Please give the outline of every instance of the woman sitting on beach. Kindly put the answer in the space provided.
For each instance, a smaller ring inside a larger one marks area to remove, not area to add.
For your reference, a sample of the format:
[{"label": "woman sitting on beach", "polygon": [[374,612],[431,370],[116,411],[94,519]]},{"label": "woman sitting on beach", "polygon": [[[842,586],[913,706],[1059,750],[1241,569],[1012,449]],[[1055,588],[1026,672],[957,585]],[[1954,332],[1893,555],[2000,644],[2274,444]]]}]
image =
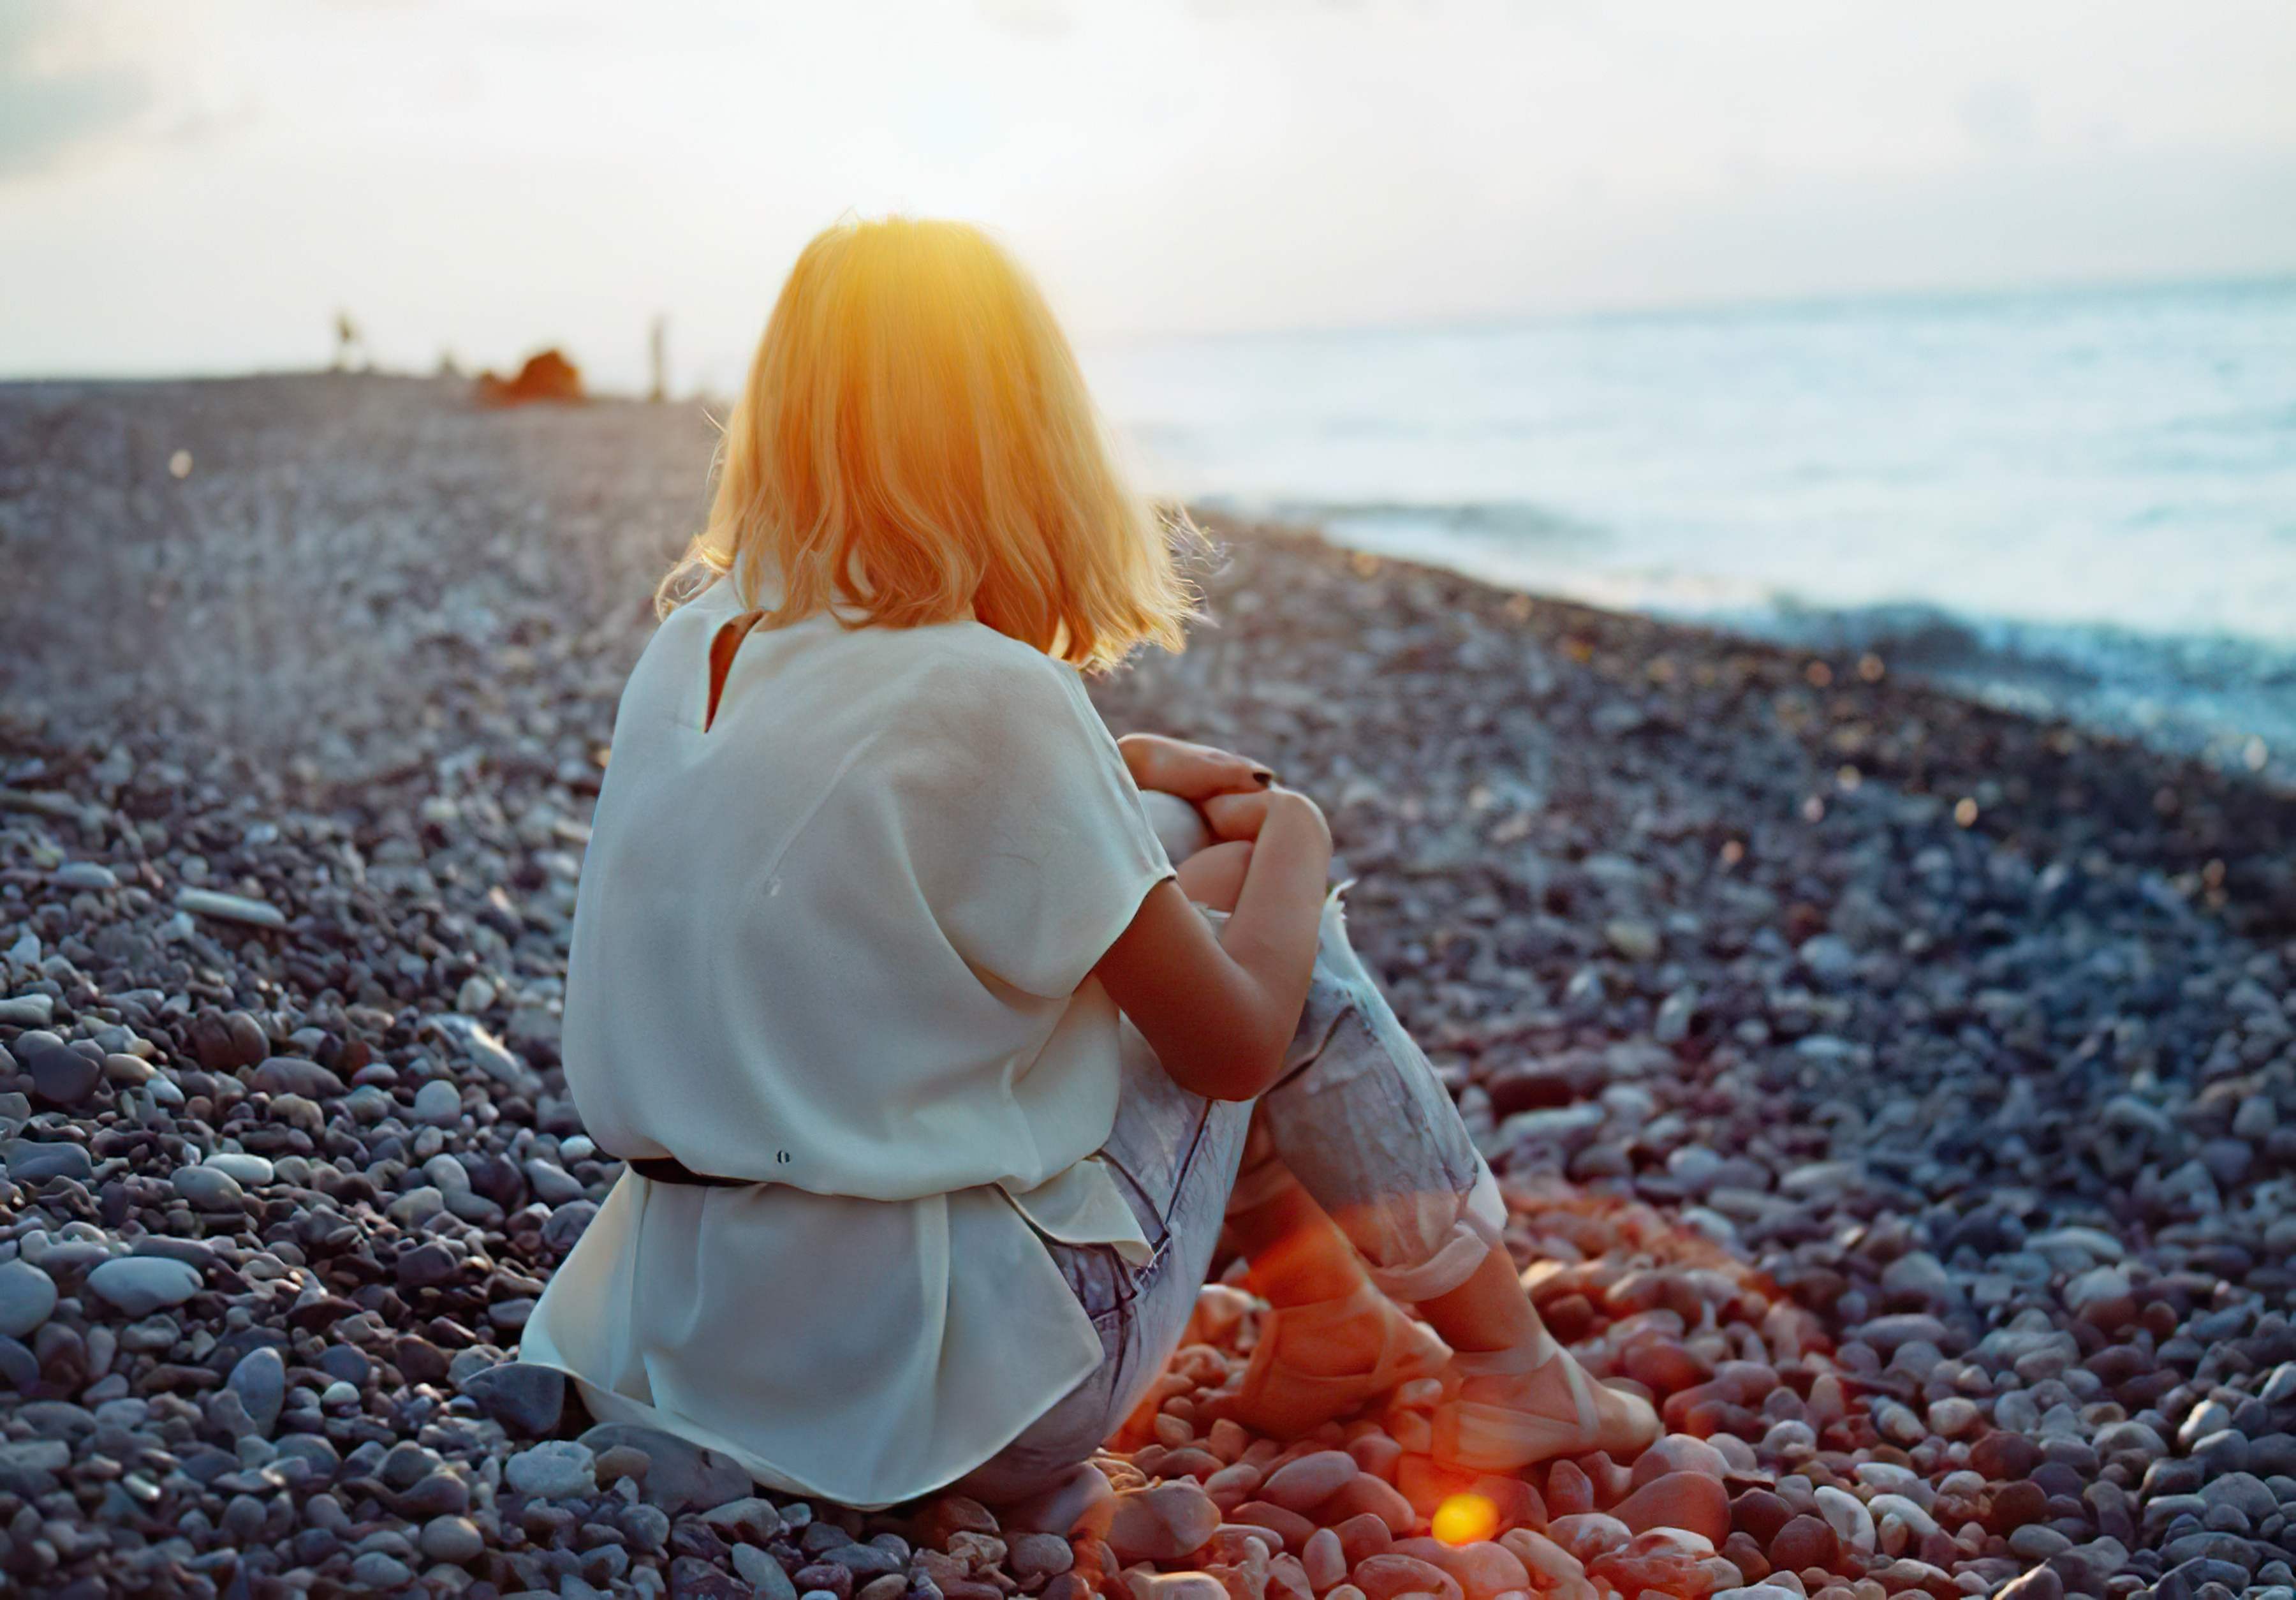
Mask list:
[{"label": "woman sitting on beach", "polygon": [[[661,587],[662,621],[626,685],[579,889],[565,999],[564,1071],[591,1136],[630,1164],[537,1307],[521,1357],[566,1370],[597,1417],[655,1425],[731,1456],[765,1486],[874,1510],[951,1486],[1007,1511],[1007,1526],[1068,1527],[1101,1481],[1084,1463],[1142,1401],[1186,1325],[1226,1223],[1273,1310],[1243,1382],[1218,1405],[1249,1428],[1297,1437],[1416,1377],[1445,1374],[1434,1459],[1467,1471],[1510,1471],[1562,1454],[1635,1451],[1658,1432],[1645,1401],[1595,1384],[1545,1333],[1501,1243],[1501,1196],[1445,1091],[1350,953],[1326,882],[1331,841],[1318,808],[1243,757],[1158,736],[1110,737],[1081,683],[1148,642],[1177,650],[1190,603],[1167,529],[1118,481],[1071,352],[1036,288],[1000,249],[966,225],[896,219],[832,226],[805,249],[780,295],[725,437],[709,524]],[[1172,867],[1142,796],[1152,789],[1195,804],[1218,841]]]}]

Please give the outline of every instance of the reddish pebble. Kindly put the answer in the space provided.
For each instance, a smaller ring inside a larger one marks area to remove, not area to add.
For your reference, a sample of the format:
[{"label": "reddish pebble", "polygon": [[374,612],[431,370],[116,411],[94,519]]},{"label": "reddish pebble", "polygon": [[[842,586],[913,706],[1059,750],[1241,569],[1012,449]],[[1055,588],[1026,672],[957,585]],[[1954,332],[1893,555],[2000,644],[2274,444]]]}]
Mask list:
[{"label": "reddish pebble", "polygon": [[1612,1506],[1628,1493],[1632,1484],[1632,1473],[1628,1468],[1613,1462],[1607,1453],[1597,1451],[1578,1458],[1578,1463],[1589,1478],[1597,1506]]},{"label": "reddish pebble", "polygon": [[[1301,1564],[1314,1590],[1319,1594],[1344,1580],[1350,1564],[1341,1539],[1331,1528],[1316,1530],[1307,1540],[1300,1555]],[[1382,1535],[1385,1536],[1384,1523],[1378,1523]]]},{"label": "reddish pebble", "polygon": [[1225,1511],[1230,1511],[1256,1493],[1262,1476],[1260,1468],[1246,1465],[1232,1465],[1205,1481],[1204,1486],[1207,1493]]},{"label": "reddish pebble", "polygon": [[1222,1521],[1218,1508],[1196,1483],[1181,1480],[1117,1494],[1104,1540],[1123,1563],[1177,1559],[1202,1545]]},{"label": "reddish pebble", "polygon": [[1543,1535],[1523,1528],[1508,1532],[1499,1542],[1524,1563],[1527,1570],[1540,1576],[1539,1588],[1551,1588],[1556,1580],[1582,1579],[1584,1575],[1583,1563]]},{"label": "reddish pebble", "polygon": [[1841,1557],[1840,1540],[1833,1527],[1819,1517],[1805,1514],[1793,1517],[1768,1544],[1767,1555],[1775,1568],[1800,1571],[1813,1568],[1832,1571]]},{"label": "reddish pebble", "polygon": [[1444,1547],[1434,1561],[1459,1582],[1468,1600],[1496,1600],[1499,1596],[1530,1588],[1530,1578],[1524,1563],[1513,1553],[1498,1543],[1486,1540]]},{"label": "reddish pebble", "polygon": [[1987,1525],[1995,1532],[2005,1537],[2021,1528],[2045,1520],[2048,1514],[2046,1507],[2047,1495],[2042,1486],[2027,1480],[2003,1485],[1992,1493]]},{"label": "reddish pebble", "polygon": [[1259,1498],[1295,1513],[1305,1513],[1322,1504],[1355,1478],[1361,1469],[1355,1456],[1345,1449],[1322,1450],[1297,1458],[1269,1474],[1260,1485]]},{"label": "reddish pebble", "polygon": [[1670,1434],[1660,1438],[1635,1461],[1630,1476],[1630,1487],[1636,1489],[1665,1475],[1677,1473],[1695,1473],[1719,1481],[1729,1470],[1727,1462],[1719,1450],[1704,1440],[1684,1434]]},{"label": "reddish pebble", "polygon": [[1313,1600],[1315,1590],[1300,1561],[1294,1555],[1280,1554],[1272,1557],[1268,1564],[1267,1595],[1272,1600]]},{"label": "reddish pebble", "polygon": [[1602,1513],[1583,1513],[1557,1518],[1550,1527],[1550,1537],[1556,1545],[1589,1565],[1601,1555],[1629,1545],[1634,1535],[1617,1518]]},{"label": "reddish pebble", "polygon": [[1216,1564],[1240,1565],[1255,1558],[1250,1547],[1255,1543],[1260,1547],[1257,1560],[1264,1560],[1281,1547],[1281,1536],[1269,1530],[1252,1525],[1230,1522],[1220,1525],[1197,1551],[1189,1552],[1189,1558],[1201,1563],[1208,1569]]},{"label": "reddish pebble", "polygon": [[1521,1477],[1488,1473],[1478,1476],[1468,1490],[1490,1501],[1497,1513],[1497,1529],[1502,1531],[1515,1527],[1546,1528],[1549,1517],[1537,1489]]},{"label": "reddish pebble", "polygon": [[1767,1548],[1795,1514],[1784,1498],[1768,1490],[1753,1488],[1742,1493],[1730,1503],[1733,1525],[1748,1535],[1759,1545]]},{"label": "reddish pebble", "polygon": [[1411,1533],[1418,1519],[1409,1501],[1392,1485],[1368,1473],[1359,1473],[1339,1490],[1321,1510],[1324,1516],[1341,1522],[1365,1512],[1378,1516],[1394,1536]]},{"label": "reddish pebble", "polygon": [[1693,1472],[1675,1472],[1655,1479],[1637,1489],[1616,1508],[1614,1514],[1632,1532],[1640,1533],[1657,1528],[1680,1529],[1701,1534],[1718,1550],[1731,1531],[1731,1510],[1725,1489],[1718,1479]]},{"label": "reddish pebble", "polygon": [[1618,1365],[1620,1374],[1663,1396],[1705,1383],[1713,1375],[1711,1366],[1672,1339],[1660,1334],[1643,1334],[1632,1339],[1620,1353]]},{"label": "reddish pebble", "polygon": [[1560,1343],[1569,1345],[1577,1343],[1591,1331],[1597,1317],[1595,1308],[1584,1295],[1568,1294],[1555,1299],[1539,1308],[1542,1318],[1553,1337]]},{"label": "reddish pebble", "polygon": [[1733,1532],[1722,1547],[1722,1555],[1738,1567],[1746,1584],[1759,1583],[1768,1576],[1772,1568],[1759,1544],[1749,1534],[1742,1530]]},{"label": "reddish pebble", "polygon": [[1622,1550],[1611,1552],[1588,1563],[1589,1576],[1602,1580],[1623,1595],[1639,1595],[1647,1590],[1664,1595],[1678,1595],[1690,1591],[1695,1563],[1670,1553],[1641,1554]]},{"label": "reddish pebble", "polygon": [[1431,1563],[1392,1552],[1369,1558],[1352,1570],[1351,1580],[1369,1600],[1395,1600],[1395,1596],[1409,1593],[1432,1594],[1441,1600],[1464,1600],[1464,1591],[1456,1579]]},{"label": "reddish pebble", "polygon": [[1592,1512],[1595,1506],[1594,1488],[1590,1479],[1572,1462],[1567,1459],[1555,1461],[1551,1467],[1543,1497],[1550,1518],[1554,1519]]},{"label": "reddish pebble", "polygon": [[1296,1512],[1262,1499],[1244,1501],[1229,1511],[1229,1522],[1236,1523],[1259,1524],[1277,1532],[1280,1542],[1271,1545],[1271,1553],[1278,1549],[1287,1549],[1296,1554],[1316,1530],[1315,1522]]},{"label": "reddish pebble", "polygon": [[1363,1513],[1334,1524],[1329,1529],[1341,1544],[1347,1567],[1350,1569],[1371,1555],[1387,1553],[1396,1537],[1388,1521],[1374,1513]]},{"label": "reddish pebble", "polygon": [[1404,1452],[1399,1441],[1383,1433],[1374,1432],[1363,1435],[1349,1442],[1346,1448],[1357,1465],[1358,1469],[1392,1483],[1397,1461]]}]

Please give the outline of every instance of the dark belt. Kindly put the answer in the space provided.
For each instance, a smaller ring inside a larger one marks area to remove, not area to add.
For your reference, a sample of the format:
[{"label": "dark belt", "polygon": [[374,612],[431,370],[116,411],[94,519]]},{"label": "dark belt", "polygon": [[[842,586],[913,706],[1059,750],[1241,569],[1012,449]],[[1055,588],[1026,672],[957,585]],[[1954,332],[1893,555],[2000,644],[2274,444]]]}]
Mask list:
[{"label": "dark belt", "polygon": [[673,1157],[628,1159],[625,1161],[628,1169],[654,1182],[701,1186],[751,1186],[768,1180],[749,1180],[697,1173]]}]

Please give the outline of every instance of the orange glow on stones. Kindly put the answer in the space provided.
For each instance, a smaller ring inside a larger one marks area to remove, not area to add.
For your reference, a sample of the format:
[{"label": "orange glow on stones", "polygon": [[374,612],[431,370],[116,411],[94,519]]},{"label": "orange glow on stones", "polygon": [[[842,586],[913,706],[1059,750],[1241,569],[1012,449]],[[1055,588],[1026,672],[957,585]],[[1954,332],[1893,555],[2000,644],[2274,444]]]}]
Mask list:
[{"label": "orange glow on stones", "polygon": [[1460,1546],[1488,1539],[1496,1532],[1500,1517],[1494,1501],[1480,1494],[1460,1493],[1446,1497],[1431,1518],[1432,1537],[1449,1546]]}]

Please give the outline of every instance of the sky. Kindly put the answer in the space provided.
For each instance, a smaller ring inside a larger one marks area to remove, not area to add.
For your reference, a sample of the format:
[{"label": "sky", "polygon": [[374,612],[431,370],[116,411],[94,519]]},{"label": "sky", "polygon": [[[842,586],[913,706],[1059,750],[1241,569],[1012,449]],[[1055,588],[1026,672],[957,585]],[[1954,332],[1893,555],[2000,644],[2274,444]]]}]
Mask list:
[{"label": "sky", "polygon": [[404,370],[505,365],[556,343],[607,388],[644,383],[649,324],[666,317],[673,388],[731,389],[796,250],[843,212],[960,216],[993,227],[1036,272],[1081,345],[1273,328],[1439,325],[1624,308],[1795,298],[2288,275],[2296,265],[2296,6],[2281,0],[0,0],[0,376],[234,372],[326,364],[339,310],[351,314],[378,363]]}]

